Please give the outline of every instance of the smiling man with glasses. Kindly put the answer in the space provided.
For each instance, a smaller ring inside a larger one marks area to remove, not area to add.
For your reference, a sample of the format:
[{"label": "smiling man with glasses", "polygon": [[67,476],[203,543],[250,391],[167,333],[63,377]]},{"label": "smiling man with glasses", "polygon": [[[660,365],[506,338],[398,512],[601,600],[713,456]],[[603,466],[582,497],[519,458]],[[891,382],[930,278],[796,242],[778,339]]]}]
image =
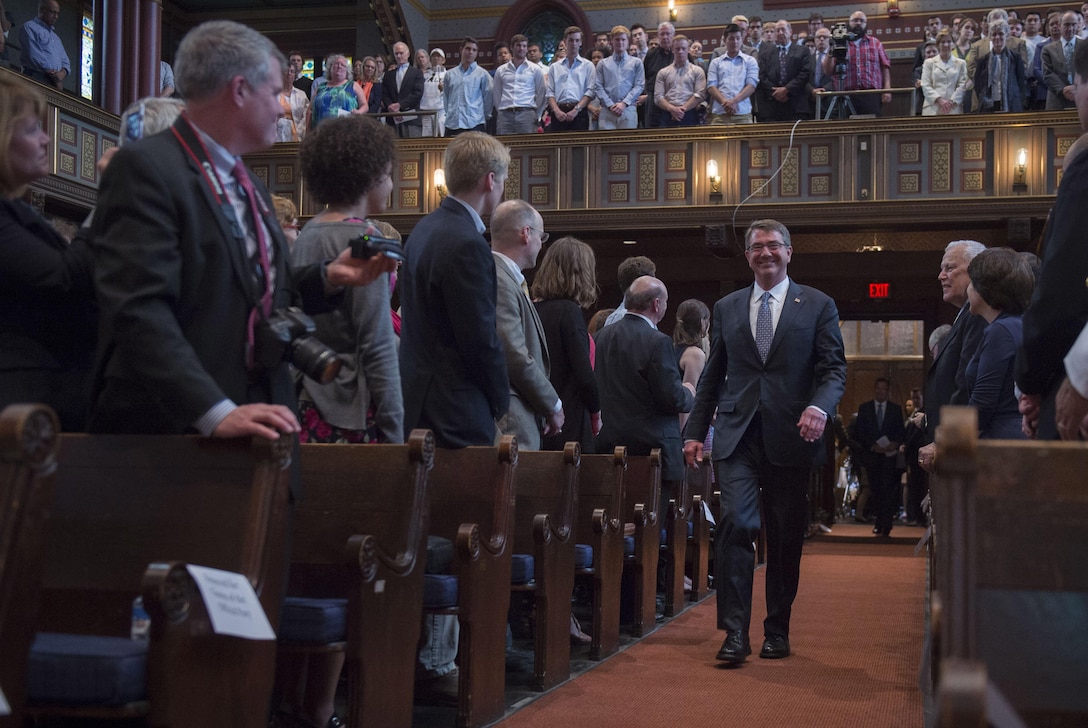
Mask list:
[{"label": "smiling man with glasses", "polygon": [[716,658],[726,663],[741,664],[751,652],[748,634],[752,608],[754,541],[761,529],[761,507],[767,540],[766,614],[761,658],[772,659],[790,656],[789,628],[792,604],[797,592],[802,546],[808,519],[808,483],[810,470],[825,459],[824,428],[844,392],[846,365],[835,302],[818,290],[792,282],[787,273],[793,250],[788,229],[775,219],[753,221],[747,232],[745,255],[756,282],[721,299],[713,309],[710,351],[685,433],[684,455],[690,467],[697,467],[715,410],[712,460],[723,495],[715,543],[715,582],[718,597],[717,627],[729,632]]}]

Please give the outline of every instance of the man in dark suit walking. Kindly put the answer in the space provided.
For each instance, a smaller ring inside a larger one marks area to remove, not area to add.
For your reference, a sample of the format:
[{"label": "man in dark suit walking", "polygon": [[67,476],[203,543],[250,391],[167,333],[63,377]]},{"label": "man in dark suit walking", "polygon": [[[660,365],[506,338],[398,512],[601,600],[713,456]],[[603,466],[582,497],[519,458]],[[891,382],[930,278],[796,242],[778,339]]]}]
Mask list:
[{"label": "man in dark suit walking", "polygon": [[775,26],[775,45],[766,44],[761,50],[758,59],[760,73],[758,91],[761,95],[760,110],[764,121],[793,121],[799,119],[811,118],[812,110],[809,103],[808,88],[814,74],[814,56],[800,43],[792,42],[791,26],[788,21],[778,20]]},{"label": "man in dark suit walking", "polygon": [[485,228],[480,215],[489,215],[502,199],[510,152],[496,139],[479,131],[460,134],[448,145],[444,158],[449,193],[437,209],[421,220],[409,237],[399,281],[402,309],[401,371],[405,408],[405,432],[418,427],[431,428],[439,448],[494,444],[496,421],[508,411],[509,385],[502,345],[496,332],[496,266],[484,234]]},{"label": "man in dark suit walking", "polygon": [[889,535],[899,502],[900,471],[896,468],[896,455],[905,433],[902,409],[897,405],[888,401],[889,381],[882,377],[874,382],[874,399],[859,405],[855,436],[861,446],[858,456],[868,473],[870,485],[875,495],[877,516],[873,533],[885,536]]},{"label": "man in dark suit walking", "polygon": [[[424,91],[425,81],[422,71],[411,64],[411,52],[407,45],[402,42],[396,42],[393,48],[395,65],[386,72],[382,80],[382,99],[385,110],[392,113],[418,110]],[[418,116],[390,117],[399,138],[419,138],[422,133],[422,119]]]},{"label": "man in dark suit walking", "polygon": [[684,452],[688,465],[695,468],[702,455],[703,443],[716,408],[712,457],[721,494],[721,514],[715,537],[715,578],[718,628],[729,632],[716,658],[731,664],[741,664],[751,652],[748,635],[751,612],[755,541],[761,526],[759,501],[762,495],[767,544],[765,640],[759,656],[766,659],[790,656],[789,628],[791,609],[798,587],[801,551],[808,520],[808,485],[811,468],[824,460],[826,449],[822,441],[826,424],[845,389],[846,365],[837,309],[832,299],[817,290],[791,281],[786,272],[793,253],[788,229],[777,220],[754,220],[745,235],[745,256],[755,276],[755,284],[724,297],[714,306],[710,355],[699,383],[695,404],[685,430]]},{"label": "man in dark suit walking", "polygon": [[660,448],[662,456],[662,502],[666,503],[674,489],[670,486],[684,477],[682,445],[678,414],[690,411],[696,391],[690,383],[682,383],[679,369],[671,338],[656,329],[667,309],[668,294],[664,285],[658,278],[643,276],[633,282],[625,295],[626,315],[618,322],[601,330],[596,341],[595,372],[601,395],[603,425],[597,441],[599,453],[612,452],[616,446],[625,445],[630,455],[648,455],[653,448]]},{"label": "man in dark suit walking", "polygon": [[340,286],[366,284],[396,264],[380,255],[367,261],[350,258],[350,247],[330,263],[290,268],[288,249],[266,188],[246,170],[240,156],[273,145],[286,60],[269,40],[250,28],[228,21],[212,21],[194,28],[180,44],[175,63],[178,88],[186,96],[187,110],[170,131],[122,147],[104,174],[93,225],[96,286],[101,322],[90,431],[126,433],[198,433],[220,437],[255,435],[276,439],[280,433],[298,432],[297,399],[286,360],[262,362],[262,346],[256,335],[263,321],[279,309],[296,304],[311,312],[327,311],[336,305]]}]

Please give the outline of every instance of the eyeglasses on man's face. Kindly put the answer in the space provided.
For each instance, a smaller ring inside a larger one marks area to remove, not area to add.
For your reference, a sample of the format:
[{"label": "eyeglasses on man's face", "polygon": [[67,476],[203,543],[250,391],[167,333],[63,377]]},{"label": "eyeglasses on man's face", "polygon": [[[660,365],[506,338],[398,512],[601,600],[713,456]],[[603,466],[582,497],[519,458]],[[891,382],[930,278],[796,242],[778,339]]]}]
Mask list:
[{"label": "eyeglasses on man's face", "polygon": [[526,226],[527,229],[534,231],[539,233],[541,244],[545,243],[549,240],[550,236],[548,232],[541,230],[536,229],[530,226]]},{"label": "eyeglasses on man's face", "polygon": [[763,244],[755,244],[746,248],[746,251],[757,254],[761,254],[765,251],[772,253],[775,253],[786,246],[782,243],[773,242],[775,243]]}]

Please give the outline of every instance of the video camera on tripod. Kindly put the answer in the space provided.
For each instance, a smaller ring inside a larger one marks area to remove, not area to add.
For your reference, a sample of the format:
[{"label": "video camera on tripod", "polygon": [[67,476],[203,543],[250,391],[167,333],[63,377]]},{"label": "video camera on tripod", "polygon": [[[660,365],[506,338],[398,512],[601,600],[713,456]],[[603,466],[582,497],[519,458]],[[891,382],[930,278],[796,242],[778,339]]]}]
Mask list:
[{"label": "video camera on tripod", "polygon": [[845,22],[838,22],[832,27],[830,40],[831,44],[831,54],[834,61],[834,75],[839,78],[845,78],[848,66],[847,61],[849,43],[858,39],[861,35],[851,30]]}]

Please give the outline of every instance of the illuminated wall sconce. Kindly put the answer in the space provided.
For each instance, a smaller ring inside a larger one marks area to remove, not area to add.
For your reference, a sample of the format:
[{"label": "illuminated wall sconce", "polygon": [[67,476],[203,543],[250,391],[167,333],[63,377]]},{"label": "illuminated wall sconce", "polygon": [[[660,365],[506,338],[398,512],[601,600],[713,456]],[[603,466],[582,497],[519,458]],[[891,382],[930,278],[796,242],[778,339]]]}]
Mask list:
[{"label": "illuminated wall sconce", "polygon": [[899,0],[887,0],[887,13],[889,18],[896,18],[900,17]]},{"label": "illuminated wall sconce", "polygon": [[675,7],[675,0],[669,0],[668,5],[669,21],[675,23],[677,20],[677,11]]},{"label": "illuminated wall sconce", "polygon": [[715,160],[711,159],[707,161],[706,170],[707,177],[710,187],[710,195],[712,201],[720,201],[722,197],[722,180],[719,174],[718,164]]},{"label": "illuminated wall sconce", "polygon": [[1017,155],[1017,161],[1015,167],[1013,190],[1019,192],[1023,192],[1027,190],[1026,176],[1027,158],[1027,152],[1026,148],[1019,148]]},{"label": "illuminated wall sconce", "polygon": [[444,199],[447,194],[446,182],[443,168],[437,168],[433,174],[433,181],[434,187],[441,200]]}]

